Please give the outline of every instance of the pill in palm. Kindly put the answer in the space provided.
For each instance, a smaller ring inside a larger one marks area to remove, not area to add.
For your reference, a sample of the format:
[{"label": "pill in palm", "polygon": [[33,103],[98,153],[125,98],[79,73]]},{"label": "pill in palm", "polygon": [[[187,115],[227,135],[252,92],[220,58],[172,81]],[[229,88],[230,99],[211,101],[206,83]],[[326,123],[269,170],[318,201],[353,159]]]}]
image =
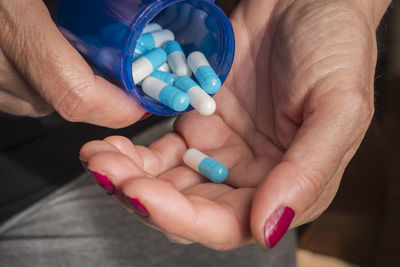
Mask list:
[{"label": "pill in palm", "polygon": [[213,98],[206,93],[197,83],[190,78],[186,76],[181,77],[177,78],[174,84],[175,87],[182,90],[187,93],[190,99],[190,103],[200,114],[204,116],[208,116],[214,113],[216,109],[216,104]]},{"label": "pill in palm", "polygon": [[164,43],[168,41],[175,40],[175,38],[173,32],[169,30],[162,30],[158,31],[152,32],[142,34],[138,40],[137,42],[142,45],[148,50],[150,50],[157,47],[160,48]]},{"label": "pill in palm", "polygon": [[142,86],[143,92],[150,97],[158,101],[164,105],[178,112],[186,110],[189,106],[190,102],[188,95],[184,92],[176,88],[169,84],[154,77],[148,77],[143,81]]},{"label": "pill in palm", "polygon": [[132,63],[132,76],[135,84],[138,84],[143,81],[146,77],[150,76],[152,72],[156,70],[162,65],[166,62],[167,56],[164,50],[159,48],[155,48],[138,59]]},{"label": "pill in palm", "polygon": [[201,52],[195,51],[190,54],[187,59],[188,64],[191,69],[195,75],[202,88],[209,94],[214,94],[218,92],[221,87],[221,81],[218,76],[210,65],[206,57]]},{"label": "pill in palm", "polygon": [[143,29],[142,33],[146,33],[153,32],[157,31],[162,30],[162,27],[157,23],[150,23]]},{"label": "pill in palm", "polygon": [[228,175],[228,171],[226,167],[222,164],[196,149],[192,148],[186,150],[183,156],[183,160],[186,165],[195,170],[199,172],[206,177],[212,181],[216,183],[221,183],[225,181]]},{"label": "pill in palm", "polygon": [[[174,85],[174,83],[178,77],[174,74],[168,72],[160,71],[156,70],[158,71],[154,71],[151,75],[151,77],[153,77],[165,82],[166,83],[170,85]],[[189,97],[190,99],[190,96]]]},{"label": "pill in palm", "polygon": [[172,70],[172,72],[178,76],[189,76],[189,78],[192,74],[191,70],[187,64],[186,57],[179,43],[175,41],[169,41],[165,43],[163,47],[166,52],[168,57],[167,60],[169,65]]}]

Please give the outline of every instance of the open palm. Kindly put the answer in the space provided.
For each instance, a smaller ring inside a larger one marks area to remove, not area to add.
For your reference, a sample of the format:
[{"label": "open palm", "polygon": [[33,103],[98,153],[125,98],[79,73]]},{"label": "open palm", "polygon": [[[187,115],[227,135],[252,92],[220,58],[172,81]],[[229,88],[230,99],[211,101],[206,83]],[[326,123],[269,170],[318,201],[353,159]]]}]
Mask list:
[{"label": "open palm", "polygon": [[[369,124],[373,111],[373,75],[375,63],[375,49],[374,36],[360,14],[349,4],[329,1],[280,1],[274,7],[267,1],[254,1],[242,1],[232,17],[237,43],[233,68],[221,91],[214,97],[217,103],[217,112],[209,117],[204,117],[193,111],[179,117],[175,124],[176,132],[165,135],[147,148],[133,145],[128,139],[121,137],[110,137],[102,141],[94,141],[87,144],[81,149],[81,159],[87,163],[91,171],[107,176],[114,186],[112,192],[121,202],[127,195],[146,221],[159,228],[172,238],[181,242],[198,242],[216,249],[232,249],[255,241],[264,246],[273,247],[290,224],[290,217],[286,226],[280,225],[282,212],[289,210],[296,213],[290,227],[298,226],[315,218],[325,210],[336,193],[343,171],[358,147]],[[229,176],[224,184],[214,184],[183,164],[182,155],[188,147],[194,147],[223,163],[229,170]]]}]

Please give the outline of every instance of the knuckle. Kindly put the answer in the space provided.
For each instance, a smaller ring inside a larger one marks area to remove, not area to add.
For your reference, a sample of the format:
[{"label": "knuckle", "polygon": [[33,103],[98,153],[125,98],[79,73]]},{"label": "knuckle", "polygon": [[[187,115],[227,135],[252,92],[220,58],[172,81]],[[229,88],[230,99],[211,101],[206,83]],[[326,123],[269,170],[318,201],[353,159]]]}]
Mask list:
[{"label": "knuckle", "polygon": [[350,92],[346,102],[346,109],[355,116],[352,116],[355,120],[359,124],[361,129],[366,130],[369,124],[372,119],[374,112],[374,103],[373,98],[368,91],[364,90],[355,90]]},{"label": "knuckle", "polygon": [[67,90],[65,94],[61,96],[55,105],[55,108],[60,115],[65,119],[72,122],[76,122],[84,120],[92,113],[92,106],[86,94],[87,88],[92,85],[87,82],[77,85],[73,86]]},{"label": "knuckle", "polygon": [[324,190],[326,186],[329,179],[329,174],[324,170],[312,164],[308,163],[306,168],[302,167],[300,173],[299,179],[294,179],[295,186],[296,186],[299,192],[301,192],[308,201],[307,202],[312,204],[312,203],[316,202]]}]

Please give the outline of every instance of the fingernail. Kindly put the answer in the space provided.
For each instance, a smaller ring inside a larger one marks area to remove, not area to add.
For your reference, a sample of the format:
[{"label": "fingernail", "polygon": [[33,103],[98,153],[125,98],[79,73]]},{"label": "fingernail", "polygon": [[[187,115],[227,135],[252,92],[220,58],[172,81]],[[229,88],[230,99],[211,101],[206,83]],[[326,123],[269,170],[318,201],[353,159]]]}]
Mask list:
[{"label": "fingernail", "polygon": [[149,112],[147,112],[138,120],[140,121],[144,120],[151,116],[153,114]]},{"label": "fingernail", "polygon": [[288,229],[295,214],[294,210],[287,206],[279,206],[269,217],[266,221],[264,225],[264,238],[267,248],[273,248],[279,242],[284,235]]},{"label": "fingernail", "polygon": [[107,194],[111,195],[115,193],[115,187],[112,183],[107,176],[101,174],[96,172],[90,171],[90,172],[95,180],[107,193]]},{"label": "fingernail", "polygon": [[149,213],[148,211],[144,205],[136,198],[133,198],[128,196],[124,194],[123,193],[123,198],[124,198],[127,205],[132,208],[139,213],[139,214],[147,217],[151,215]]}]

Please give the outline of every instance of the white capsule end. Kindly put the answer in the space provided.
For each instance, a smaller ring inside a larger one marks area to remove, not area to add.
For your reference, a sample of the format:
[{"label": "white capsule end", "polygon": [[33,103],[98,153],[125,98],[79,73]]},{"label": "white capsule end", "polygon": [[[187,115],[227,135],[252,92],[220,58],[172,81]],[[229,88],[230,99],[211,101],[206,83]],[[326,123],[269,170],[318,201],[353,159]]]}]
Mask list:
[{"label": "white capsule end", "polygon": [[149,77],[145,79],[142,84],[142,88],[145,94],[158,101],[159,101],[159,96],[162,89],[166,86],[167,86],[167,83],[164,82],[153,77]]},{"label": "white capsule end", "polygon": [[158,31],[163,29],[162,28],[159,24],[155,23],[150,23],[143,29],[142,33],[146,33]]},{"label": "white capsule end", "polygon": [[174,72],[178,77],[185,76],[191,77],[192,76],[192,72],[190,68],[186,65],[182,65],[178,67],[177,67]]},{"label": "white capsule end", "polygon": [[195,86],[190,89],[187,93],[189,96],[191,104],[195,110],[197,110],[201,115],[205,116],[209,116],[213,114],[215,112],[216,108],[216,103],[213,98],[209,95],[202,89],[198,86]]},{"label": "white capsule end", "polygon": [[209,66],[210,65],[207,59],[204,54],[198,51],[193,51],[187,58],[187,62],[192,71],[195,73],[199,67],[207,65]]},{"label": "white capsule end", "polygon": [[165,63],[158,68],[159,71],[168,72],[170,73],[171,71],[169,66],[168,63]]},{"label": "white capsule end", "polygon": [[172,41],[175,40],[175,37],[173,32],[167,29],[162,30],[158,31],[152,33],[155,42],[155,46],[159,48],[162,47],[163,44],[168,41]]},{"label": "white capsule end", "polygon": [[132,77],[134,81],[135,84],[139,84],[140,83],[153,72],[153,66],[151,62],[145,57],[140,57],[140,58],[133,62],[132,65]]},{"label": "white capsule end", "polygon": [[183,161],[186,165],[195,170],[198,171],[199,166],[202,160],[203,160],[208,157],[208,156],[196,149],[192,148],[190,148],[184,152],[183,159]]},{"label": "white capsule end", "polygon": [[171,68],[172,72],[179,77],[186,76],[191,77],[192,73],[192,72],[187,63],[185,55],[180,51],[176,51],[168,56],[168,63]]}]

